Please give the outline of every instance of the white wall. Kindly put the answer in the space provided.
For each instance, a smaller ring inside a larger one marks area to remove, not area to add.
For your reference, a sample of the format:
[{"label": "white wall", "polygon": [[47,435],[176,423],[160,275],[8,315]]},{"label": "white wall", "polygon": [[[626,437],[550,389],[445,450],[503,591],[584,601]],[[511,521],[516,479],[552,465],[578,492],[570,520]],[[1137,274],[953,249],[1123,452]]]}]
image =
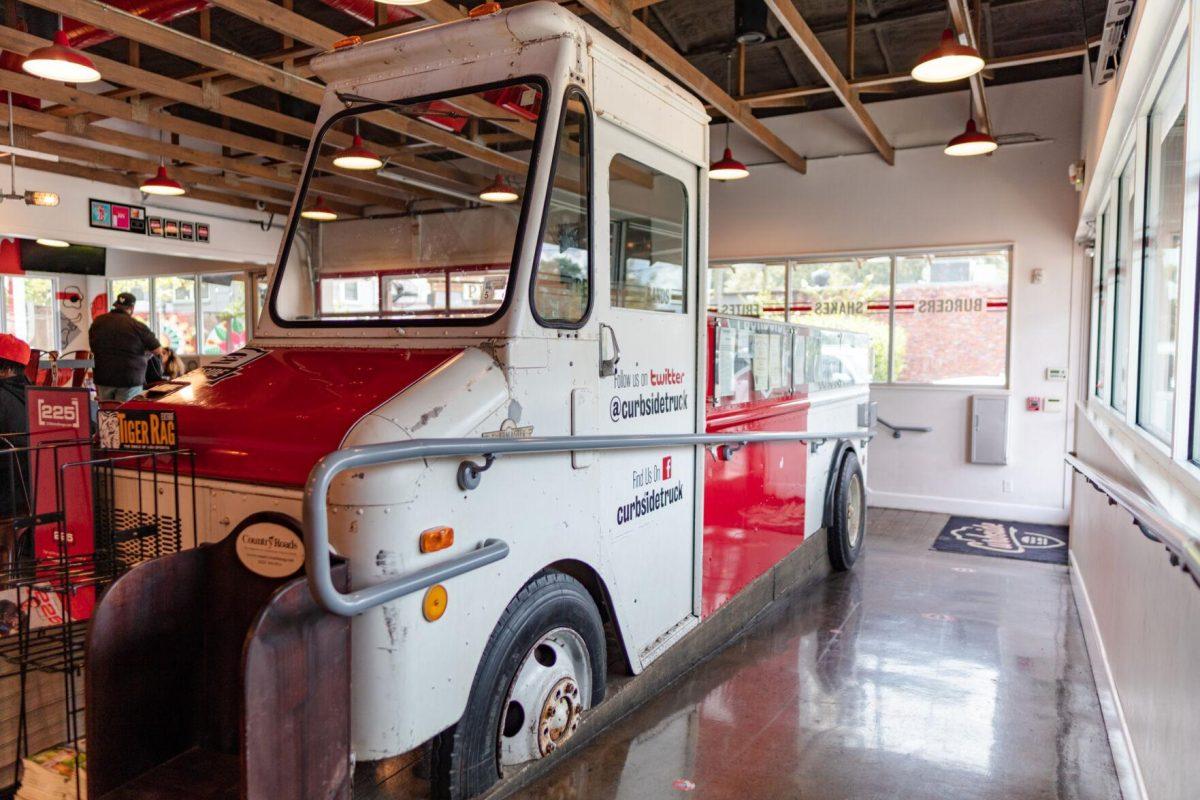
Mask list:
[{"label": "white wall", "polygon": [[[1066,479],[1063,462],[1071,405],[1061,414],[1025,412],[1025,396],[1072,398],[1069,384],[1044,381],[1046,367],[1066,367],[1071,361],[1071,299],[1076,253],[1072,240],[1079,200],[1066,179],[1067,166],[1079,157],[1082,78],[1068,77],[988,89],[993,128],[999,134],[1030,133],[1048,141],[1002,147],[992,158],[954,159],[943,155],[940,145],[963,129],[968,102],[964,93],[868,104],[869,111],[895,146],[918,148],[898,151],[893,167],[872,152],[843,109],[770,119],[770,126],[811,158],[805,176],[779,164],[753,167],[771,156],[735,132],[733,143],[736,156],[752,164],[751,178],[711,188],[711,258],[779,256],[899,248],[1012,243],[1013,251],[1010,462],[1003,467],[966,464],[969,389],[880,387],[872,391],[882,416],[895,423],[934,426],[934,433],[875,439],[868,482],[874,503],[899,507],[981,514],[1028,521],[1066,522]],[[1044,283],[1030,284],[1032,269],[1044,269]],[[723,136],[713,133],[714,154],[723,144]]]},{"label": "white wall", "polygon": [[[267,214],[186,198],[146,199],[135,189],[67,176],[18,168],[17,191],[36,189],[58,192],[61,204],[52,208],[29,207],[21,201],[7,200],[0,204],[0,236],[26,238],[56,238],[74,243],[150,252],[157,256],[175,256],[252,264],[269,264],[274,262],[282,235],[280,218],[276,215],[274,227],[264,232],[257,222],[268,220]],[[148,215],[205,222],[210,225],[210,243],[196,243],[89,227],[89,197],[147,207]],[[8,167],[5,163],[0,171],[0,185],[8,190]]]}]

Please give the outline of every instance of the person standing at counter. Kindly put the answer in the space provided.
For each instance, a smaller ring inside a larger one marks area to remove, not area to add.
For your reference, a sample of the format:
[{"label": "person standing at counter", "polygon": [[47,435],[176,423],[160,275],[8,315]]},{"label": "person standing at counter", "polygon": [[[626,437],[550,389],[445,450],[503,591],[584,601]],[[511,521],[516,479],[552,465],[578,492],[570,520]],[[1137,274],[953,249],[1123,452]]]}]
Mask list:
[{"label": "person standing at counter", "polygon": [[149,357],[161,354],[162,345],[146,325],[132,316],[136,301],[134,294],[123,292],[118,295],[111,311],[96,317],[89,329],[89,345],[95,359],[94,378],[98,400],[127,401],[143,390]]}]

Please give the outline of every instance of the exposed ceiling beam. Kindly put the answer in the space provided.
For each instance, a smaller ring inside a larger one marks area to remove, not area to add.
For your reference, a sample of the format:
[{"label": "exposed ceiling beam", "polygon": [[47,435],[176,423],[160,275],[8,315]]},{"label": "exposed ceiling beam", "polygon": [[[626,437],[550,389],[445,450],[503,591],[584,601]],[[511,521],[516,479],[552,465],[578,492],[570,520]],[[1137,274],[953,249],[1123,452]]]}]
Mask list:
[{"label": "exposed ceiling beam", "polygon": [[[948,0],[948,4],[953,26],[960,41],[982,52],[980,44],[966,0]],[[969,78],[969,83],[974,117],[979,130],[986,134],[991,134],[991,123],[985,93],[982,73],[976,73]]]},{"label": "exposed ceiling beam", "polygon": [[895,164],[894,149],[872,118],[852,87],[796,8],[792,0],[763,0],[766,4],[842,103],[846,107],[885,161],[889,164]]},{"label": "exposed ceiling beam", "polygon": [[[794,169],[802,173],[806,171],[806,160],[761,122],[754,117],[749,107],[739,103],[701,72],[633,15],[629,0],[580,0],[581,4],[615,30],[627,40],[661,66],[667,73],[710,104]],[[424,6],[417,6],[418,13]]]},{"label": "exposed ceiling beam", "polygon": [[[1080,57],[1086,54],[1088,49],[1081,45],[1038,52],[993,58],[987,61],[985,70],[995,70]],[[826,85],[789,88],[755,93],[737,99],[742,102],[756,107],[789,98],[805,97],[829,93],[833,91],[832,87]],[[862,78],[849,82],[851,88],[861,92],[889,85],[912,82],[911,73],[895,73],[887,75]],[[1099,42],[1098,37],[1089,43],[1089,48],[1095,48]]]},{"label": "exposed ceiling beam", "polygon": [[[6,70],[0,70],[0,88],[20,94],[42,98],[58,104],[83,108],[97,115],[145,125],[178,134],[216,143],[229,148],[296,165],[304,165],[306,158],[305,151],[182,118],[166,113],[91,93],[57,82],[45,80]],[[316,163],[319,169],[337,172],[346,179],[373,184],[381,188],[394,189],[397,183],[374,173],[347,173],[332,166],[331,159],[324,157]],[[441,172],[438,163],[397,154],[393,159],[402,162],[421,162],[434,168],[430,174]],[[456,190],[470,191],[473,185],[453,183],[439,177],[438,182]],[[434,196],[434,192],[411,187],[407,190],[422,196]]]},{"label": "exposed ceiling beam", "polygon": [[[29,4],[68,16],[205,66],[223,71],[259,85],[316,105],[321,104],[325,87],[314,81],[305,79],[280,68],[107,5],[95,0],[26,0]],[[522,174],[528,169],[524,161],[479,145],[430,125],[387,111],[380,111],[365,115],[363,119],[386,129],[426,141],[507,172]]]}]

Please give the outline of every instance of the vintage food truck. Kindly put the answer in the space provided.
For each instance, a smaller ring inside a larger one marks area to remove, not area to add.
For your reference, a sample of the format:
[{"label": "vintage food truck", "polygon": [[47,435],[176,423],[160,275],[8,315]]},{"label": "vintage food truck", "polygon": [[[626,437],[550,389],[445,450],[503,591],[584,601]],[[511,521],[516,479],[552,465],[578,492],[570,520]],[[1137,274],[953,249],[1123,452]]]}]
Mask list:
[{"label": "vintage food truck", "polygon": [[[173,510],[160,488],[161,511],[195,523],[200,541],[215,541],[240,528],[253,546],[278,541],[282,554],[264,568],[294,570],[295,541],[303,537],[312,591],[328,610],[352,617],[352,742],[356,760],[377,760],[429,745],[435,793],[458,798],[479,794],[506,772],[561,748],[604,695],[610,662],[636,675],[816,532],[825,531],[834,568],[849,569],[863,547],[871,348],[866,335],[706,313],[708,119],[695,98],[555,4],[532,4],[333,51],[311,62],[328,87],[310,154],[252,345],[126,403],[105,436],[137,449],[152,432],[195,453],[195,507]],[[337,174],[327,163],[334,133],[369,131],[384,116],[450,132],[457,144],[436,152],[402,139],[384,171],[412,196],[405,212],[344,220],[322,219],[315,172]],[[127,471],[117,480],[117,506],[146,508],[152,487]],[[343,594],[330,580],[329,547],[348,562],[352,591]]]}]

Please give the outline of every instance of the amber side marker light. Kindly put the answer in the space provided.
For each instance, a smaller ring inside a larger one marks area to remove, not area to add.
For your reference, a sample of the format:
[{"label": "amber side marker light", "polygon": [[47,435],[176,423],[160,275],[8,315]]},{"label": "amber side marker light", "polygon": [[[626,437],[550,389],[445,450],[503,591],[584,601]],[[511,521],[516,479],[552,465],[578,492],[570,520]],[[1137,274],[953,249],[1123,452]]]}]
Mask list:
[{"label": "amber side marker light", "polygon": [[446,609],[448,601],[448,595],[444,585],[436,584],[427,590],[422,603],[423,614],[426,620],[431,622],[436,621],[442,617]]},{"label": "amber side marker light", "polygon": [[419,543],[421,553],[430,553],[446,549],[452,546],[454,542],[454,531],[452,527],[446,526],[440,526],[425,530],[421,533]]},{"label": "amber side marker light", "polygon": [[490,15],[498,12],[502,10],[500,3],[496,2],[486,2],[472,9],[468,13],[468,17],[473,18]]}]

